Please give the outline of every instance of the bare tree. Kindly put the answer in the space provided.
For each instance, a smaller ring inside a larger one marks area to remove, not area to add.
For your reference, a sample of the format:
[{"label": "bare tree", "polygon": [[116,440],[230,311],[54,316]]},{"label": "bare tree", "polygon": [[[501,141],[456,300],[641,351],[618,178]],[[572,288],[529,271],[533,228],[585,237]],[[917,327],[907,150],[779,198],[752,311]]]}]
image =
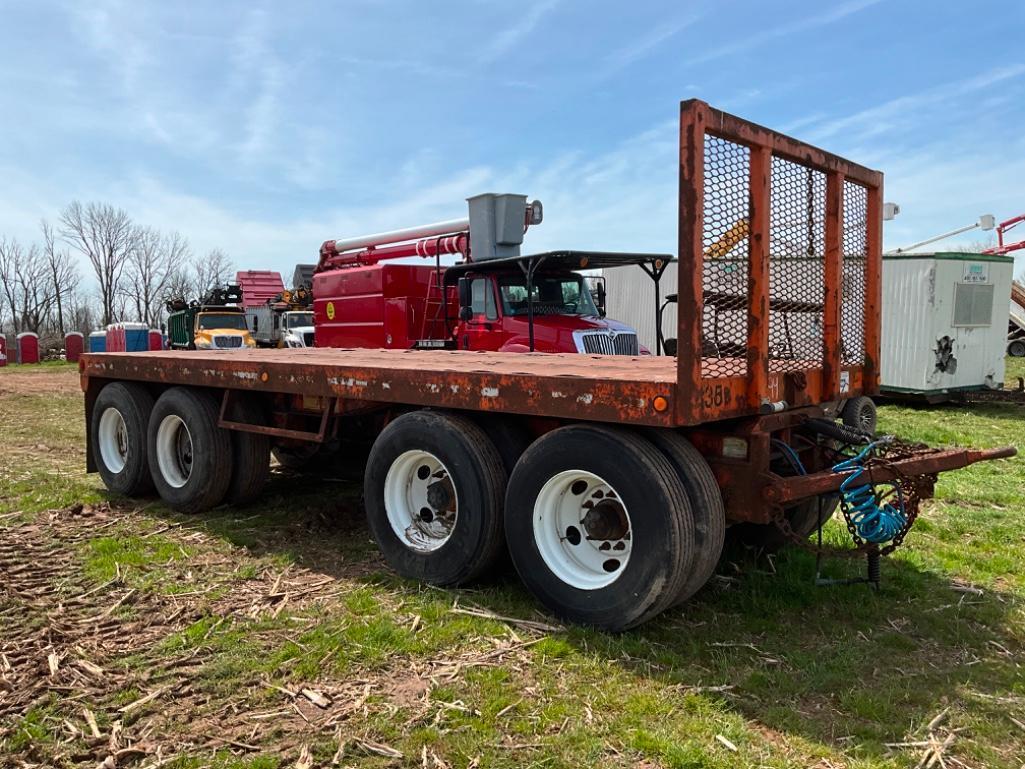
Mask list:
[{"label": "bare tree", "polygon": [[52,309],[53,289],[49,276],[48,266],[40,248],[35,243],[26,250],[15,240],[0,240],[0,286],[11,315],[14,333],[29,331],[40,333],[50,318]]},{"label": "bare tree", "polygon": [[43,235],[43,256],[47,264],[49,281],[56,312],[56,330],[62,339],[65,333],[65,312],[68,299],[77,287],[80,277],[77,267],[71,260],[67,251],[57,247],[54,230],[45,219],[40,222]]},{"label": "bare tree", "polygon": [[23,330],[31,331],[39,334],[44,331],[44,325],[48,322],[52,308],[53,288],[49,275],[48,266],[42,251],[37,244],[32,244],[24,253],[18,276],[19,291],[21,306],[21,323]]},{"label": "bare tree", "polygon": [[21,258],[21,248],[17,241],[0,238],[0,286],[3,292],[3,300],[6,305],[11,316],[12,330],[15,334],[19,333],[20,327],[18,313],[18,284],[17,279]]},{"label": "bare tree", "polygon": [[194,274],[194,282],[193,286],[198,298],[206,294],[212,287],[221,285],[232,280],[235,268],[229,256],[219,249],[213,249],[204,257],[196,259],[193,266]]},{"label": "bare tree", "polygon": [[189,269],[189,265],[176,265],[171,270],[167,281],[163,298],[166,300],[179,298],[188,301],[195,298],[193,287],[193,279]]},{"label": "bare tree", "polygon": [[126,212],[110,205],[92,202],[84,206],[79,201],[73,201],[60,214],[61,234],[70,245],[88,257],[96,276],[101,303],[102,323],[109,324],[116,319],[116,300],[124,271],[134,248],[137,230]]},{"label": "bare tree", "polygon": [[126,291],[129,295],[137,318],[155,328],[160,322],[169,285],[179,267],[188,260],[189,248],[187,240],[177,231],[164,235],[151,227],[138,228],[135,246],[130,254],[126,274]]},{"label": "bare tree", "polygon": [[0,283],[11,315],[14,332],[31,331],[39,333],[51,313],[52,289],[45,260],[38,246],[34,244],[26,250],[16,241],[0,241]]}]

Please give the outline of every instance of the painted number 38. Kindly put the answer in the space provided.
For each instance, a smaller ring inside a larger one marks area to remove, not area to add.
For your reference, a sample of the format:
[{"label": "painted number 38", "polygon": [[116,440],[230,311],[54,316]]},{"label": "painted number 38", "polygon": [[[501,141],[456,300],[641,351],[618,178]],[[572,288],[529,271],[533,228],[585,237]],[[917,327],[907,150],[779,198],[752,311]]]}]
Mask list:
[{"label": "painted number 38", "polygon": [[702,392],[702,400],[704,408],[709,409],[727,406],[731,403],[732,397],[730,388],[721,384],[715,385],[704,385]]}]

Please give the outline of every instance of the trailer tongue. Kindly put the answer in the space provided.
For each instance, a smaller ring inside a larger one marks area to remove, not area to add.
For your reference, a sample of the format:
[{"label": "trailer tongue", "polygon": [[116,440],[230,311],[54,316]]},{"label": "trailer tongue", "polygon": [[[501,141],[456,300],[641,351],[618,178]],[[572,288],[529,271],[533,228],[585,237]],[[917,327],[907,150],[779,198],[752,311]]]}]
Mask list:
[{"label": "trailer tongue", "polygon": [[[405,576],[441,585],[465,585],[490,570],[507,547],[519,574],[537,598],[566,619],[615,630],[634,626],[689,598],[708,581],[720,556],[727,526],[770,547],[780,534],[804,542],[838,506],[857,546],[877,559],[905,537],[936,473],[1015,454],[1015,449],[940,451],[879,441],[863,431],[866,397],[878,390],[881,174],[693,101],[681,104],[680,203],[677,356],[558,354],[395,349],[324,349],[213,351],[85,355],[80,363],[89,429],[87,463],[112,491],[133,496],[155,485],[163,500],[176,509],[197,512],[226,500],[241,502],[260,496],[270,451],[314,446],[337,467],[365,467],[364,496],[370,530],[391,567]],[[615,257],[573,252],[523,256],[497,248],[489,255],[526,275],[538,261]],[[423,233],[400,232],[402,238],[441,244],[441,239],[461,236],[450,221]],[[342,253],[387,247],[376,241],[344,243]],[[529,213],[523,198],[510,204],[520,229]],[[317,274],[352,277],[365,274],[340,265]],[[325,250],[327,262],[339,255],[337,244]]]}]

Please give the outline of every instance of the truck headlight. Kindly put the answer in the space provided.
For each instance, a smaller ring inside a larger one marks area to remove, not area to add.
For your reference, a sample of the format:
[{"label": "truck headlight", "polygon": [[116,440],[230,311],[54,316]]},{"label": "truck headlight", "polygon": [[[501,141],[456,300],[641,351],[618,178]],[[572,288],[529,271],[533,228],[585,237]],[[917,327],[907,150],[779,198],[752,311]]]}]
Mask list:
[{"label": "truck headlight", "polygon": [[194,344],[196,349],[212,349],[212,342],[209,340],[196,340]]}]

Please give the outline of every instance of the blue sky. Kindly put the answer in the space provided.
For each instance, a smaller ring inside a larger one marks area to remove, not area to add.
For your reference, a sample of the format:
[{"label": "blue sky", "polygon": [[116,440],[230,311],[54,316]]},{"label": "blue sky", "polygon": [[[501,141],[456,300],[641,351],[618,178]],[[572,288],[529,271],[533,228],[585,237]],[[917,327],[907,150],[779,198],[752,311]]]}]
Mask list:
[{"label": "blue sky", "polygon": [[903,215],[885,228],[887,245],[893,247],[969,223],[981,212],[1004,218],[1025,211],[1025,60],[1013,38],[1025,18],[1021,2],[948,3],[911,0],[850,0],[846,2],[585,2],[566,0],[387,2],[61,2],[0,0],[0,234],[32,240],[41,216],[53,217],[71,199],[113,201],[143,223],[182,231],[198,253],[220,246],[242,267],[282,269],[314,258],[321,241],[464,215],[463,197],[483,191],[518,191],[545,201],[547,221],[528,235],[530,250],[563,247],[676,251],[676,127],[679,100],[693,96],[886,172],[887,199],[900,203]]}]

